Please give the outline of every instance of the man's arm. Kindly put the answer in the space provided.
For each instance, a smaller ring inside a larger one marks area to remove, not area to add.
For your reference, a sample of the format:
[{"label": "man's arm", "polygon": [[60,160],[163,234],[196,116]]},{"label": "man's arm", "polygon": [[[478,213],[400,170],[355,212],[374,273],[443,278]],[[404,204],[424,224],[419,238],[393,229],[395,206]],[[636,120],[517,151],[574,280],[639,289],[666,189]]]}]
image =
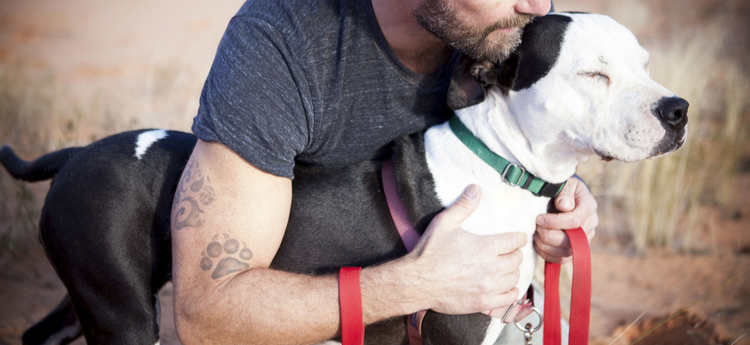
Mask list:
[{"label": "man's arm", "polygon": [[[175,289],[175,315],[178,334],[184,344],[241,343],[312,343],[331,338],[340,330],[337,276],[310,277],[268,269],[283,236],[291,204],[291,180],[263,172],[249,164],[224,145],[199,141],[183,174],[173,206],[173,278]],[[512,289],[518,278],[518,268],[522,256],[518,248],[524,244],[525,237],[517,233],[492,236],[477,236],[462,230],[459,225],[477,206],[481,193],[475,188],[468,188],[472,198],[466,196],[436,217],[413,252],[404,258],[362,270],[361,281],[365,324],[430,308],[445,313],[467,313],[500,308],[513,303],[518,292]]]}]

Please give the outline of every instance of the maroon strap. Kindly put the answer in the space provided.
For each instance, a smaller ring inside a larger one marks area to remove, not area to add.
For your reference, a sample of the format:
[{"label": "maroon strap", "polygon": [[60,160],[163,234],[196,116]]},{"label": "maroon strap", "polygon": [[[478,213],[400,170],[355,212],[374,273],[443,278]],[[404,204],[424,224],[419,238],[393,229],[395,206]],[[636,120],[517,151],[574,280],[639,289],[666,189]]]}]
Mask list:
[{"label": "maroon strap", "polygon": [[339,278],[339,290],[342,336],[342,345],[362,345],[364,340],[364,332],[360,280],[361,267],[344,267],[340,269]]},{"label": "maroon strap", "polygon": [[[398,195],[392,159],[383,163],[381,174],[384,192],[391,216],[399,234],[408,252],[411,252],[418,242],[421,237],[412,224],[409,219],[405,208]],[[420,311],[409,316],[407,320],[407,332],[409,339],[410,345],[422,345],[421,330],[421,325],[426,311]]]},{"label": "maroon strap", "polygon": [[[573,278],[572,287],[569,344],[574,345],[588,345],[591,293],[591,263],[589,246],[587,236],[581,228],[566,230],[573,253]],[[545,268],[544,345],[561,345],[559,282],[560,265],[555,263],[545,262]]]},{"label": "maroon strap", "polygon": [[393,164],[392,160],[388,160],[383,163],[381,174],[384,192],[391,215],[398,232],[408,252],[411,252],[418,242],[421,236],[416,230],[409,219],[405,208],[398,195],[395,178]]}]

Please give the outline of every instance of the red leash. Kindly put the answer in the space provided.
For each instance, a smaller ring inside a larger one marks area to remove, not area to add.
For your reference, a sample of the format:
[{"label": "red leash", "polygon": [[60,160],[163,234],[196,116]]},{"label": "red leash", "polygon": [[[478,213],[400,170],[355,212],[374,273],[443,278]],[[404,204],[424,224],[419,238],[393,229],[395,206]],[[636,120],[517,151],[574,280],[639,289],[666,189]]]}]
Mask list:
[{"label": "red leash", "polygon": [[[573,275],[569,341],[569,345],[587,345],[589,332],[591,289],[591,270],[589,245],[585,232],[580,228],[567,231],[573,253]],[[360,268],[345,267],[340,270],[339,285],[342,326],[342,345],[362,345],[364,338],[364,327],[362,317],[361,295],[359,278]],[[544,345],[561,345],[559,284],[560,264],[545,262],[545,271]],[[399,233],[408,251],[414,247],[420,237],[409,220],[405,209],[397,194],[392,160],[383,163],[382,174],[383,186],[390,212]],[[421,345],[421,323],[424,311],[409,316],[407,324],[410,345]]]},{"label": "red leash", "polygon": [[[589,332],[591,293],[591,266],[589,246],[587,236],[581,228],[566,230],[573,252],[573,273],[571,305],[569,345],[587,345]],[[544,341],[545,345],[561,345],[559,282],[561,264],[546,262],[545,267]]]}]

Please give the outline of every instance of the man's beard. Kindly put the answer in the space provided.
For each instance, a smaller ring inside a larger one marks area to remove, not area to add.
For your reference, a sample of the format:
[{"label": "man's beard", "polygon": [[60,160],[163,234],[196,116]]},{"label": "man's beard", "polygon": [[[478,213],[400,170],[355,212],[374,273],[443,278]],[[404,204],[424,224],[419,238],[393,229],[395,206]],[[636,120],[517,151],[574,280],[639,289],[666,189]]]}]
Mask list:
[{"label": "man's beard", "polygon": [[[454,48],[462,51],[474,59],[488,61],[495,63],[504,60],[521,44],[522,28],[533,20],[533,14],[515,14],[508,18],[503,19],[491,25],[479,28],[471,27],[459,19],[453,7],[444,0],[425,0],[412,14],[416,21],[424,28],[435,35],[447,44]],[[501,33],[496,31],[504,28],[515,28],[511,33]],[[494,31],[495,35],[490,36]]]}]

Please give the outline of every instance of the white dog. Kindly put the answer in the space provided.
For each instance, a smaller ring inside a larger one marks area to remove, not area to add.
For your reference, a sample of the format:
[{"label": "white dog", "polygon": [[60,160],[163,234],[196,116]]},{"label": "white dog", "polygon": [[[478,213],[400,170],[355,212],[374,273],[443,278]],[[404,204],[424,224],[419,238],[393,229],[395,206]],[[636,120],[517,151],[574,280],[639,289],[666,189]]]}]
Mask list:
[{"label": "white dog", "polygon": [[[525,31],[523,42],[515,54],[499,67],[483,64],[462,67],[474,76],[456,84],[460,90],[448,91],[459,95],[451,99],[457,116],[473,134],[495,153],[549,183],[562,183],[575,173],[578,163],[590,156],[633,162],[661,155],[675,150],[684,144],[687,133],[687,102],[649,78],[649,55],[639,44],[631,32],[610,18],[602,15],[557,13],[539,18]],[[480,185],[483,195],[479,208],[462,224],[465,230],[479,234],[493,234],[499,231],[523,231],[529,236],[527,244],[522,250],[524,258],[521,268],[521,277],[516,287],[522,294],[527,291],[533,277],[536,256],[532,244],[536,216],[546,212],[549,198],[538,197],[527,191],[511,185],[494,169],[465,146],[446,123],[429,129],[425,135],[426,157],[440,201],[445,205],[453,205],[470,183]],[[502,328],[500,320],[494,317],[484,344],[492,344]]]}]

